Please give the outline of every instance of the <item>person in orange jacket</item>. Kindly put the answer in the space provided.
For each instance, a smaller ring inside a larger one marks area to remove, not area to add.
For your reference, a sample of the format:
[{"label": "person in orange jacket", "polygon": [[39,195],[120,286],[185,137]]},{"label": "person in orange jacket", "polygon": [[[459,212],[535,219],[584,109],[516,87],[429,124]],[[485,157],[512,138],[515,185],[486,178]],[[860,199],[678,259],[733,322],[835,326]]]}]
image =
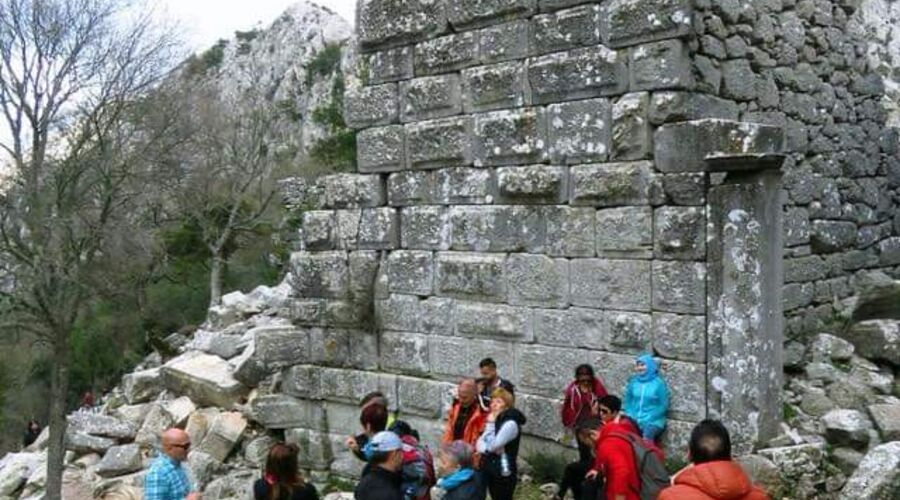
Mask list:
[{"label": "person in orange jacket", "polygon": [[630,442],[616,435],[630,434],[640,437],[640,433],[633,421],[620,414],[621,400],[615,396],[606,396],[597,400],[602,423],[596,438],[595,460],[592,467],[585,476],[589,481],[601,476],[605,482],[603,489],[607,500],[640,500],[640,479]]},{"label": "person in orange jacket", "polygon": [[689,458],[692,463],[680,471],[672,478],[672,485],[661,492],[657,500],[769,500],[768,496],[761,488],[754,486],[740,465],[732,461],[730,437],[728,431],[719,420],[704,420],[695,426],[691,434],[689,445]]},{"label": "person in orange jacket", "polygon": [[478,402],[478,390],[474,379],[464,379],[458,384],[456,397],[450,409],[441,442],[446,443],[460,440],[474,446],[484,430],[488,413],[481,408]]}]

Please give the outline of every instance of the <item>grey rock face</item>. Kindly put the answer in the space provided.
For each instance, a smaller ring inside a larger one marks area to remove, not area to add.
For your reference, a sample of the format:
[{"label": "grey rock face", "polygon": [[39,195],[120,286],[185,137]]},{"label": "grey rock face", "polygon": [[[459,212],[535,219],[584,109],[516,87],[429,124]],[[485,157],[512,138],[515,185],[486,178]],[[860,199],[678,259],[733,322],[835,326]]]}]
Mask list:
[{"label": "grey rock face", "polygon": [[469,113],[523,106],[530,103],[530,94],[528,90],[525,67],[516,62],[510,62],[472,68],[462,71],[463,92],[463,111]]},{"label": "grey rock face", "polygon": [[246,394],[247,389],[233,377],[233,370],[229,364],[220,358],[204,354],[187,353],[167,363],[163,368],[163,377],[166,387],[175,393],[188,395],[192,400],[202,405],[213,405],[228,408]]},{"label": "grey rock face", "polygon": [[858,353],[868,358],[886,361],[896,366],[900,364],[900,322],[888,320],[870,320],[855,324],[844,336],[855,346]]},{"label": "grey rock face", "polygon": [[611,95],[623,92],[628,83],[625,56],[602,46],[596,46],[541,56],[530,60],[528,71],[529,83],[532,90],[532,102],[541,103]]},{"label": "grey rock face", "polygon": [[825,414],[822,419],[826,432],[826,437],[830,443],[838,446],[845,445],[859,449],[867,446],[869,442],[869,431],[872,427],[871,422],[866,415],[856,410],[836,409]]},{"label": "grey rock face", "polygon": [[474,134],[474,154],[476,166],[533,163],[540,162],[546,154],[547,143],[546,136],[547,131],[544,111],[539,108],[521,108],[523,109],[497,111],[476,115]]},{"label": "grey rock face", "polygon": [[119,476],[140,470],[142,467],[142,458],[140,447],[135,444],[127,444],[129,445],[116,446],[112,447],[104,454],[103,458],[97,465],[94,470],[100,477],[110,477]]},{"label": "grey rock face", "polygon": [[68,429],[74,432],[78,432],[95,436],[107,437],[117,439],[133,439],[138,430],[128,423],[110,416],[85,412],[79,412],[73,414],[68,417]]},{"label": "grey rock face", "polygon": [[609,152],[611,121],[611,107],[607,99],[590,99],[551,105],[547,108],[549,151],[552,162],[571,164],[605,160]]},{"label": "grey rock face", "polygon": [[447,118],[407,125],[407,156],[410,167],[418,169],[464,165],[472,163],[471,127],[473,121],[469,118]]},{"label": "grey rock face", "polygon": [[122,384],[124,395],[129,404],[137,404],[149,401],[157,396],[161,390],[161,376],[159,368],[153,368],[128,374],[123,377]]},{"label": "grey rock face", "polygon": [[684,0],[642,0],[638,1],[624,0],[613,0],[606,6],[607,12],[603,29],[605,43],[612,47],[620,47],[648,41],[679,37],[691,32],[691,2]]},{"label": "grey rock face", "polygon": [[224,462],[234,448],[240,441],[243,433],[247,426],[247,422],[245,418],[238,413],[232,412],[224,412],[216,415],[211,424],[203,439],[195,449],[208,455],[219,462]]},{"label": "grey rock face", "polygon": [[443,75],[439,76],[417,78],[400,83],[400,118],[403,123],[407,122],[446,117],[460,113],[461,98],[459,77],[455,75]]},{"label": "grey rock face", "polygon": [[868,411],[871,416],[874,423],[884,441],[900,441],[900,404],[877,404],[868,406]]},{"label": "grey rock face", "polygon": [[867,453],[854,473],[848,480],[841,492],[840,498],[848,500],[861,498],[882,499],[894,498],[900,491],[900,442],[895,441],[877,446]]}]

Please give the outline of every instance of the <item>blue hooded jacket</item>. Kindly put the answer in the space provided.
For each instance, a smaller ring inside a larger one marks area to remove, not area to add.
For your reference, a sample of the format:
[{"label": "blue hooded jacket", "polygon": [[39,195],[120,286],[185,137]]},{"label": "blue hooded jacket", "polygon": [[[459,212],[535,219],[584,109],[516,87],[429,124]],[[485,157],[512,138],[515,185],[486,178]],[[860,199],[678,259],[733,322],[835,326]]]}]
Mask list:
[{"label": "blue hooded jacket", "polygon": [[666,416],[669,405],[669,393],[666,383],[658,374],[659,366],[650,354],[642,354],[635,359],[641,362],[648,368],[644,374],[631,376],[626,386],[624,398],[624,413],[634,419],[642,429],[649,424],[664,429],[666,422]]}]

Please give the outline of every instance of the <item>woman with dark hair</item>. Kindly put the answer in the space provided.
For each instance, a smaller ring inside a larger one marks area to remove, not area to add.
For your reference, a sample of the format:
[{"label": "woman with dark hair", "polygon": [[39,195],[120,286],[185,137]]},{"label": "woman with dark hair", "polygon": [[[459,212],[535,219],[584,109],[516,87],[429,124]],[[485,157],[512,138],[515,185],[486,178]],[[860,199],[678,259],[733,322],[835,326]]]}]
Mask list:
[{"label": "woman with dark hair", "polygon": [[263,477],[253,484],[254,500],[318,500],[319,496],[314,486],[304,481],[298,470],[298,455],[299,449],[295,444],[276,443],[270,450],[267,458]]},{"label": "woman with dark hair", "polygon": [[[575,378],[566,388],[564,392],[564,400],[561,410],[561,419],[564,427],[570,432],[574,434],[577,426],[584,420],[597,417],[595,404],[601,398],[606,396],[607,392],[601,380],[595,376],[594,368],[588,364],[582,364],[575,368]],[[592,454],[592,447],[585,445],[583,440],[576,440],[579,452],[579,461],[590,461]]]}]

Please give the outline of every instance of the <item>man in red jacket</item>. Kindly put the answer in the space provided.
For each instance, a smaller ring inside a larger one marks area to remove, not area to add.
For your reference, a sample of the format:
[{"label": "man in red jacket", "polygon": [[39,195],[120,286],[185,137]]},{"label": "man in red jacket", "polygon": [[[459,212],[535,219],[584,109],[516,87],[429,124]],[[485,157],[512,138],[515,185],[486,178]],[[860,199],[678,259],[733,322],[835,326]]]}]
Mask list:
[{"label": "man in red jacket", "polygon": [[598,401],[600,415],[602,422],[596,442],[596,450],[594,463],[592,468],[586,475],[586,479],[593,479],[600,475],[605,479],[604,491],[606,500],[639,500],[640,482],[639,472],[636,467],[633,451],[629,441],[618,436],[622,434],[631,434],[640,437],[638,430],[631,420],[620,415],[621,401],[617,396],[605,396]]},{"label": "man in red jacket", "polygon": [[657,500],[769,500],[767,494],[761,489],[753,485],[741,467],[732,461],[730,437],[724,425],[716,420],[704,420],[693,429],[689,445],[690,465],[678,472],[672,479],[673,486],[663,489]]}]

